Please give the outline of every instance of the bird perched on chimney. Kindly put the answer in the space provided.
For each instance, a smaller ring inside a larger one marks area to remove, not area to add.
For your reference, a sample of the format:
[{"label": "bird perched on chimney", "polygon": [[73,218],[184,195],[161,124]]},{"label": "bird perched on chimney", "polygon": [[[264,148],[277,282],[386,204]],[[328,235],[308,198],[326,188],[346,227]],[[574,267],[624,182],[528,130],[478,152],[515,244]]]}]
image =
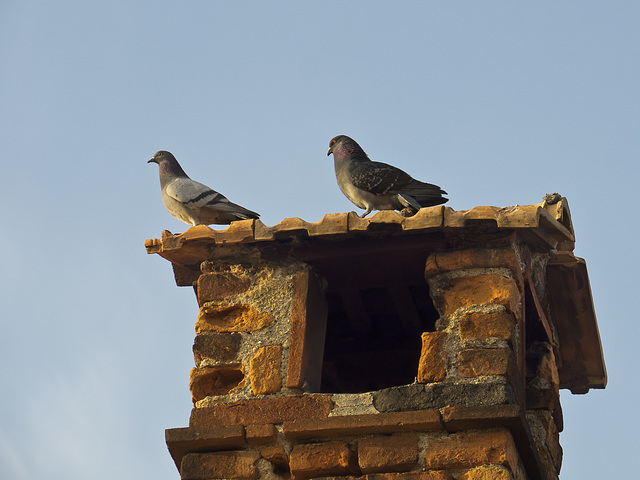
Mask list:
[{"label": "bird perched on chimney", "polygon": [[331,139],[327,156],[333,153],[335,170],[338,186],[346,197],[357,206],[366,210],[360,217],[364,218],[374,210],[405,210],[411,215],[416,213],[422,207],[439,205],[448,202],[447,198],[442,197],[446,192],[436,185],[422,182],[414,179],[399,168],[380,162],[371,161],[367,155],[355,140],[345,135],[339,135]]},{"label": "bird perched on chimney", "polygon": [[229,224],[233,221],[238,220],[259,218],[259,214],[231,202],[223,195],[200,183],[189,178],[173,155],[167,151],[159,151],[146,163],[155,163],[159,165],[159,172],[163,203],[168,212],[176,218],[189,225]]}]

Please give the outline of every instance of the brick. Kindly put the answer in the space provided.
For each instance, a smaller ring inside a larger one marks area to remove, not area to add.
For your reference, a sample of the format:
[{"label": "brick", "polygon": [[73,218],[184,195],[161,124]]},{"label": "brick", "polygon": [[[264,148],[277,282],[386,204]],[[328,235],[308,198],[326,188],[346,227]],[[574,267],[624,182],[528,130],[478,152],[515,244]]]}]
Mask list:
[{"label": "brick", "polygon": [[509,375],[512,364],[512,354],[509,349],[495,348],[493,349],[472,349],[460,351],[458,355],[459,364],[457,369],[460,376],[464,378],[491,375]]},{"label": "brick", "polygon": [[217,332],[250,332],[259,330],[270,325],[274,322],[274,317],[270,314],[261,312],[247,305],[221,305],[210,302],[205,304],[201,307],[195,327],[197,334],[210,331]]},{"label": "brick", "polygon": [[302,479],[332,475],[347,474],[354,470],[354,461],[349,446],[346,442],[328,442],[326,443],[303,445],[296,445],[293,449],[290,456],[290,466],[291,474],[297,479]]},{"label": "brick", "polygon": [[467,276],[457,277],[450,280],[449,288],[434,298],[436,306],[443,316],[451,314],[458,309],[478,305],[484,305],[488,304],[505,306],[507,310],[519,316],[520,306],[520,292],[515,280],[496,274],[485,274],[487,275]]},{"label": "brick", "polygon": [[241,448],[245,446],[245,428],[241,425],[209,428],[208,427],[194,428],[193,427],[168,429],[165,432],[165,439],[172,458],[179,470],[183,457],[188,453],[202,451],[226,450],[230,448]]},{"label": "brick", "polygon": [[544,446],[549,454],[550,461],[553,465],[555,470],[559,472],[561,467],[563,452],[559,440],[559,433],[555,422],[551,412],[543,410],[528,410],[526,416],[528,421],[537,446]]},{"label": "brick", "polygon": [[268,445],[270,446],[265,446],[260,449],[261,456],[273,464],[278,469],[282,471],[289,471],[289,458],[283,446],[281,445]]},{"label": "brick", "polygon": [[446,332],[424,332],[422,335],[422,348],[418,368],[417,382],[422,383],[430,383],[439,382],[445,379],[447,372],[447,355],[445,349]]},{"label": "brick", "polygon": [[512,248],[491,249],[487,248],[474,248],[470,249],[442,252],[435,252],[429,255],[425,267],[425,276],[427,279],[440,274],[456,270],[478,268],[497,268],[504,267],[510,269],[515,275],[519,275],[521,270],[517,256]]},{"label": "brick", "polygon": [[460,337],[462,341],[469,341],[476,340],[485,341],[491,338],[495,338],[513,343],[515,318],[512,314],[505,311],[491,312],[490,313],[472,312],[465,313],[460,319],[459,324]]},{"label": "brick", "polygon": [[331,395],[314,394],[312,395],[301,395],[242,401],[201,408],[194,408],[191,413],[190,426],[211,426],[241,424],[245,425],[268,424],[281,424],[286,421],[309,418],[326,418],[332,408]]},{"label": "brick", "polygon": [[228,272],[218,272],[214,273],[206,273],[199,276],[197,284],[198,304],[202,305],[206,302],[217,300],[221,300],[227,297],[242,293],[249,289],[251,282],[250,278],[246,276],[238,276]]},{"label": "brick", "polygon": [[509,470],[503,467],[495,466],[490,466],[486,467],[478,467],[461,474],[458,478],[458,480],[513,480],[513,476]]},{"label": "brick", "polygon": [[442,427],[440,412],[436,409],[403,412],[357,415],[352,415],[341,417],[330,417],[322,419],[308,419],[283,423],[283,432],[286,438],[291,439],[320,438],[341,436],[391,433],[417,431],[439,431]]},{"label": "brick", "polygon": [[419,472],[385,473],[378,473],[365,475],[356,477],[352,476],[330,477],[325,477],[321,480],[454,480],[450,473],[442,470],[429,470],[431,471]]},{"label": "brick", "polygon": [[230,478],[244,480],[251,480],[256,479],[258,475],[258,471],[255,464],[260,457],[259,453],[254,451],[231,451],[229,452],[193,453],[185,455],[182,460],[180,471],[181,473],[181,480],[208,480],[216,478]]},{"label": "brick", "polygon": [[418,435],[393,435],[395,436],[375,437],[363,440],[358,443],[358,463],[363,473],[396,472],[411,469],[417,464],[418,456]]},{"label": "brick", "polygon": [[306,384],[306,391],[316,391],[320,390],[328,308],[327,302],[316,277],[310,269],[305,269],[296,273],[293,284],[293,291],[291,311],[291,320],[290,343],[287,369],[286,384],[287,388],[302,388]]},{"label": "brick", "polygon": [[250,374],[251,388],[254,395],[263,395],[276,393],[280,390],[282,385],[281,372],[281,357],[282,347],[278,345],[273,346],[267,346],[259,348],[250,359]]},{"label": "brick", "polygon": [[426,469],[464,469],[493,464],[505,465],[514,470],[518,466],[519,457],[511,433],[505,429],[486,432],[465,432],[452,434],[445,438],[435,439],[430,442],[426,451]]},{"label": "brick", "polygon": [[235,360],[241,344],[241,335],[238,333],[232,333],[226,334],[222,333],[212,334],[205,334],[197,335],[194,341],[193,349],[195,362],[198,367],[202,360],[206,358],[219,361],[226,361]]},{"label": "brick", "polygon": [[250,425],[246,426],[246,438],[247,442],[251,445],[260,445],[275,442],[277,438],[277,431],[275,426],[271,424],[264,425]]},{"label": "brick", "polygon": [[236,388],[241,387],[244,383],[244,376],[242,364],[230,364],[225,365],[197,368],[193,368],[190,373],[190,381],[189,388],[192,394],[194,403],[208,396],[226,395]]},{"label": "brick", "polygon": [[487,429],[493,427],[502,427],[517,428],[522,422],[522,412],[519,405],[488,405],[486,406],[480,406],[456,407],[448,406],[440,409],[445,429],[450,432],[475,429]]}]

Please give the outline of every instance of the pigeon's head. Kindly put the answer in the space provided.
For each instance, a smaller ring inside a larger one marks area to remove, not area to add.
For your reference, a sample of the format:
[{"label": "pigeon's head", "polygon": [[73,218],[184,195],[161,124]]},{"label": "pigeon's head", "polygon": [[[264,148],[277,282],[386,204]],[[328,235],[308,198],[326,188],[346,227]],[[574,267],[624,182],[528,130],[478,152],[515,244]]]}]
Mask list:
[{"label": "pigeon's head", "polygon": [[334,154],[334,159],[351,158],[356,158],[360,157],[367,158],[366,154],[355,140],[345,135],[338,135],[331,140],[328,148],[327,156]]},{"label": "pigeon's head", "polygon": [[175,158],[170,152],[161,150],[155,153],[154,156],[146,163],[155,163],[159,165],[161,175],[165,174],[177,176],[187,176]]}]

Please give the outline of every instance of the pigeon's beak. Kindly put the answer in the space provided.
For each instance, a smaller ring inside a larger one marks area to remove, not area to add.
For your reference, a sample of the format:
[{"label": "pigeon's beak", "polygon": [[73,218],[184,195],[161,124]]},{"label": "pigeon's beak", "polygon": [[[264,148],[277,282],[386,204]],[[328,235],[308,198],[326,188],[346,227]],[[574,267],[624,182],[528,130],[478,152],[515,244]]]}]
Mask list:
[{"label": "pigeon's beak", "polygon": [[149,159],[147,163],[157,163],[157,160],[154,158],[156,157],[150,159],[150,161]]},{"label": "pigeon's beak", "polygon": [[327,156],[328,156],[332,154],[333,152],[333,147],[331,147],[328,149]]}]

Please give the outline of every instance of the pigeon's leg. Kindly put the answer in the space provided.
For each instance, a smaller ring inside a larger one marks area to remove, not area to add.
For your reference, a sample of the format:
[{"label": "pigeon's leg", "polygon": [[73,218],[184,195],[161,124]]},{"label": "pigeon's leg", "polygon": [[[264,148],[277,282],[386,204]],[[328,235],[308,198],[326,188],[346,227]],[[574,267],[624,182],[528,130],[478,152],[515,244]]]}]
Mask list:
[{"label": "pigeon's leg", "polygon": [[360,214],[360,218],[364,218],[369,214],[372,212],[373,208],[371,205],[368,205],[366,210],[361,216]]}]

